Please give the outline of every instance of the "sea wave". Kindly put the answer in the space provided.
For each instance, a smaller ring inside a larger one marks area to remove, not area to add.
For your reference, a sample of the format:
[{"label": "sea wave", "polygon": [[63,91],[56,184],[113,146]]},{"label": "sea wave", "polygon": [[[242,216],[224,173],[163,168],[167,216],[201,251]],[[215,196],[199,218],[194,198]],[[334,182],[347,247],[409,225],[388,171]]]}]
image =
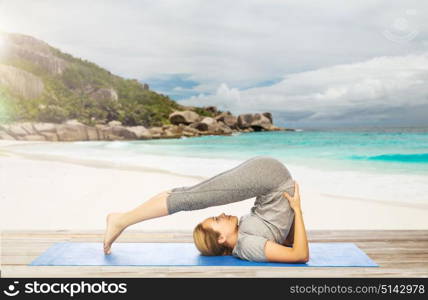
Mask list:
[{"label": "sea wave", "polygon": [[117,141],[113,141],[111,142],[105,143],[104,147],[106,148],[115,149],[127,148],[128,147],[133,144],[131,143],[133,142]]},{"label": "sea wave", "polygon": [[380,161],[389,162],[411,163],[428,163],[428,153],[405,154],[404,154],[397,153],[393,154],[385,154],[370,156],[364,156],[354,155],[350,157],[351,159],[360,160]]}]

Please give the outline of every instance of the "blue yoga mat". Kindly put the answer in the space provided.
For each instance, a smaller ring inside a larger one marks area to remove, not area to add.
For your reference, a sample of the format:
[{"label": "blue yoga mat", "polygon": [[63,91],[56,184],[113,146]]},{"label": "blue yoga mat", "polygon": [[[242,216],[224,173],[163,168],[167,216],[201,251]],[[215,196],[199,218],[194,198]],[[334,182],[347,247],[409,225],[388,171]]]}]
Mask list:
[{"label": "blue yoga mat", "polygon": [[201,256],[193,243],[115,243],[112,248],[112,253],[104,256],[102,243],[74,242],[61,242],[53,245],[28,265],[35,266],[246,266],[281,267],[375,267],[379,266],[353,243],[309,243],[310,253],[310,260],[306,263],[294,264],[290,263],[254,262],[239,259],[233,256]]}]

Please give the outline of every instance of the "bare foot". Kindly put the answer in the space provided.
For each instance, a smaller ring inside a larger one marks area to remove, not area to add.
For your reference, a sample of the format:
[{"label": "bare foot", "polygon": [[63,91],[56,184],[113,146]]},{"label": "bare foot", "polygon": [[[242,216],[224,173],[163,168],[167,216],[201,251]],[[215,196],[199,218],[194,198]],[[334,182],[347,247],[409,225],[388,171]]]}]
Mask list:
[{"label": "bare foot", "polygon": [[123,213],[111,213],[107,215],[106,222],[107,224],[105,233],[104,238],[103,247],[104,245],[104,253],[106,254],[110,254],[111,252],[111,246],[125,228],[124,226],[120,224],[119,219],[122,214]]}]

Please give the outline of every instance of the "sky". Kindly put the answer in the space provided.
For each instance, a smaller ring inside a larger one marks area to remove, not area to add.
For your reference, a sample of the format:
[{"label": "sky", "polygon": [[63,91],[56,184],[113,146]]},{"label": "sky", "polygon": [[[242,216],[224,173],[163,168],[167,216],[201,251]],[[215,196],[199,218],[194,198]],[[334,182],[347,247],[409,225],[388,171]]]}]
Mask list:
[{"label": "sky", "polygon": [[428,126],[428,1],[360,0],[293,1],[259,0],[210,1],[199,0],[143,1],[19,0],[0,0],[0,30],[31,35],[75,56],[89,60],[125,78],[134,78],[149,84],[152,90],[168,95],[183,105],[212,106],[237,114],[271,111],[275,125],[297,128],[387,126]]}]

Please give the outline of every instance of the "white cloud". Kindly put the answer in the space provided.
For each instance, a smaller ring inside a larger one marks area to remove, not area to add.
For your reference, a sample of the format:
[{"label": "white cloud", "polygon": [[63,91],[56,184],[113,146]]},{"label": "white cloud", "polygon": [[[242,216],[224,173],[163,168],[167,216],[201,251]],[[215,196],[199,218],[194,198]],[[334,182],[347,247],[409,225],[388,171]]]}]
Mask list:
[{"label": "white cloud", "polygon": [[428,104],[428,53],[421,55],[413,55],[394,57],[381,57],[358,63],[341,65],[288,75],[280,82],[271,86],[241,90],[230,88],[225,84],[221,84],[214,95],[200,95],[179,102],[188,105],[198,105],[202,106],[215,105],[222,110],[229,110],[236,113],[268,111],[276,113],[294,113],[301,116],[301,121],[326,120],[358,112],[371,111],[378,112],[374,114],[355,115],[357,119],[372,118],[387,118],[386,110],[404,107],[415,107]]},{"label": "white cloud", "polygon": [[[162,0],[154,1],[47,0],[41,1],[15,0],[0,0],[0,29],[33,35],[67,52],[94,62],[121,76],[141,79],[157,77],[163,74],[190,74],[191,79],[201,83],[194,91],[212,94],[218,85],[224,82],[236,87],[251,86],[263,81],[275,79],[283,75],[340,64],[356,62],[383,55],[399,55],[424,49],[426,26],[425,20],[428,2],[409,0],[405,4],[392,2],[388,0],[344,2],[340,0],[317,3],[313,1],[242,0],[230,1],[226,0],[212,1],[189,0],[171,1]],[[409,21],[409,26],[416,26],[421,34],[407,44],[396,44],[381,34],[392,25],[398,17]],[[406,15],[408,9],[418,11],[413,15]]]},{"label": "white cloud", "polygon": [[187,105],[207,106],[214,105],[223,110],[235,109],[237,107],[242,106],[240,92],[237,88],[229,88],[226,83],[222,83],[217,89],[215,94],[210,94],[206,95],[202,93],[197,96],[193,96],[188,99],[180,101],[180,104]]}]

